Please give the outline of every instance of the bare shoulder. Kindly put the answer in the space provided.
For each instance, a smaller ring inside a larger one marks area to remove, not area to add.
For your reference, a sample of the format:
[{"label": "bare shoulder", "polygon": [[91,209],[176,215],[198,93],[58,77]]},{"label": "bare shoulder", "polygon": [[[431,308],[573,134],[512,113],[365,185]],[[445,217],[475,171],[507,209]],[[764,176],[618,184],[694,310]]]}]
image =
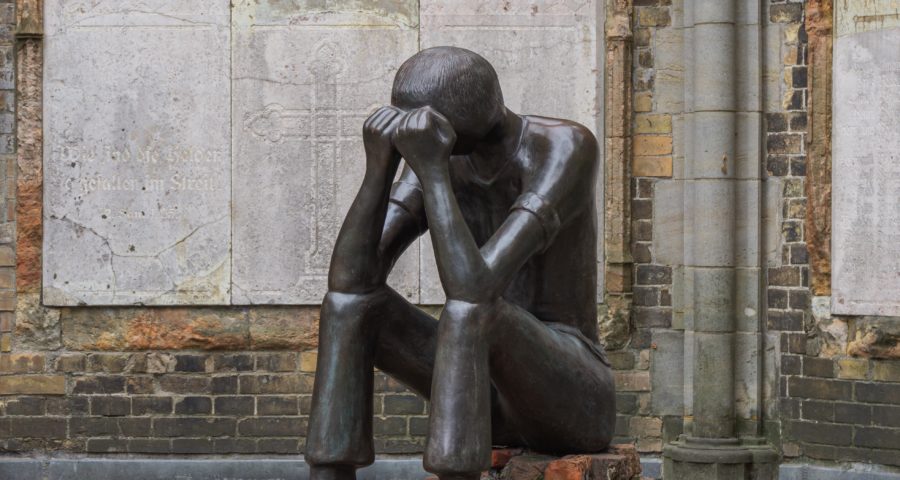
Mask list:
[{"label": "bare shoulder", "polygon": [[567,223],[585,212],[590,212],[594,204],[596,180],[599,169],[598,145],[593,133],[586,127],[575,122],[565,120],[534,116],[526,116],[528,123],[526,144],[529,151],[530,175],[526,188],[547,200],[557,211],[563,224]]},{"label": "bare shoulder", "polygon": [[585,126],[576,122],[568,120],[537,116],[526,116],[529,132],[533,136],[529,140],[540,152],[547,152],[543,162],[559,167],[563,166],[567,169],[573,169],[581,171],[595,169],[599,160],[597,140],[593,133]]}]

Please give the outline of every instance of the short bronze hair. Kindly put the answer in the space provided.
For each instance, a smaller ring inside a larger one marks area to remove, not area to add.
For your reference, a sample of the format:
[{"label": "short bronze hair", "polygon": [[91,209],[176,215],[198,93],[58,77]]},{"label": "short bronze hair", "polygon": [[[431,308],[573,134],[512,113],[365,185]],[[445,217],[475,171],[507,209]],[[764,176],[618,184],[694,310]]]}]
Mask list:
[{"label": "short bronze hair", "polygon": [[391,102],[401,108],[414,108],[428,105],[447,117],[451,124],[458,133],[474,135],[485,134],[485,128],[493,125],[504,111],[503,97],[497,74],[491,64],[479,54],[459,47],[442,46],[425,49],[412,56],[401,65],[394,79]]}]

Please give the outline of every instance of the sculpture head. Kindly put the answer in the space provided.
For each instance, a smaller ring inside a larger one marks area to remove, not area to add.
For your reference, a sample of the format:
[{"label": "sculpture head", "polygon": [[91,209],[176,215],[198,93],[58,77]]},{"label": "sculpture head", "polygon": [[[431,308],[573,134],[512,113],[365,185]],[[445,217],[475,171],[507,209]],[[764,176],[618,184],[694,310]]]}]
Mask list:
[{"label": "sculpture head", "polygon": [[489,134],[505,115],[505,108],[497,74],[489,62],[477,53],[459,47],[434,47],[418,52],[402,64],[394,79],[391,102],[395,106],[404,110],[410,110],[429,105],[446,117],[457,134],[457,141],[454,147],[454,154],[469,153],[475,145]]}]

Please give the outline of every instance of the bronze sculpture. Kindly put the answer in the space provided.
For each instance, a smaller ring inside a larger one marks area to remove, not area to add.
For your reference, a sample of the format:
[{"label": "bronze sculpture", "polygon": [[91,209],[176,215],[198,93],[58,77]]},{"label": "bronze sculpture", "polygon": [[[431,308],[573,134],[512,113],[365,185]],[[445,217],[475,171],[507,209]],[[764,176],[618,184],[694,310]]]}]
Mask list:
[{"label": "bronze sculpture", "polygon": [[[421,51],[402,64],[394,80],[391,105],[377,110],[364,124],[366,171],[363,184],[346,217],[335,246],[320,321],[320,345],[306,453],[313,480],[354,479],[356,468],[374,461],[372,430],[373,366],[381,369],[431,401],[430,427],[424,459],[426,469],[445,479],[475,479],[490,466],[491,445],[523,446],[551,453],[597,452],[606,448],[612,438],[615,420],[613,375],[597,340],[596,280],[597,276],[595,184],[598,167],[597,141],[587,128],[570,121],[514,114],[504,106],[498,78],[492,66],[481,56],[461,48],[439,47]],[[440,279],[448,300],[438,322],[385,285],[389,271],[406,247],[427,230],[432,236]],[[402,157],[407,162],[399,181],[391,186]]]}]

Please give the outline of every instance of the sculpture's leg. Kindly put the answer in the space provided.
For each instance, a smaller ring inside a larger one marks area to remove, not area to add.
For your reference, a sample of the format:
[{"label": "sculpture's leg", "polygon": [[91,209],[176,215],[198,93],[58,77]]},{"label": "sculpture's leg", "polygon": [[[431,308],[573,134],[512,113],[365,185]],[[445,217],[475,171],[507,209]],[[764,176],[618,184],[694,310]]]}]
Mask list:
[{"label": "sculpture's leg", "polygon": [[375,365],[378,369],[396,379],[426,399],[430,398],[432,378],[434,366],[438,327],[438,321],[393,291],[389,291],[392,298],[385,306],[385,312],[381,320],[381,326],[376,344]]},{"label": "sculpture's leg", "polygon": [[450,300],[440,321],[436,362],[432,391],[431,427],[425,454],[425,468],[443,478],[478,478],[478,474],[490,466],[490,390],[493,383],[505,422],[516,431],[526,446],[548,452],[571,453],[601,451],[611,441],[615,423],[615,401],[613,374],[578,337],[550,328],[525,310],[501,300],[484,304],[473,304]]},{"label": "sculpture's leg", "polygon": [[311,477],[315,480],[339,480],[355,478],[355,468],[373,463],[374,458],[372,439],[372,418],[373,358],[375,330],[371,317],[380,304],[379,299],[371,296],[329,292],[323,301],[320,317],[319,350],[305,460],[311,465]]},{"label": "sculpture's leg", "polygon": [[355,468],[373,463],[374,458],[372,427],[373,365],[376,358],[393,370],[395,374],[415,389],[428,384],[433,360],[437,321],[407,302],[398,294],[388,288],[367,294],[328,293],[323,301],[320,319],[319,352],[305,459],[311,465],[311,480],[342,480],[355,478]]},{"label": "sculpture's leg", "polygon": [[491,448],[491,391],[489,363],[489,344],[486,334],[492,314],[493,306],[485,304],[474,304],[449,299],[439,321],[438,340],[432,389],[430,428],[424,459],[425,470],[438,474],[441,479],[478,479],[482,471],[489,469]]},{"label": "sculpture's leg", "polygon": [[503,301],[495,310],[496,316],[490,320],[491,376],[505,420],[514,428],[530,448],[546,452],[567,453],[584,453],[600,451],[607,447],[614,433],[615,423],[615,391],[614,378],[611,368],[603,364],[586,344],[576,336],[551,328],[523,309]]}]

